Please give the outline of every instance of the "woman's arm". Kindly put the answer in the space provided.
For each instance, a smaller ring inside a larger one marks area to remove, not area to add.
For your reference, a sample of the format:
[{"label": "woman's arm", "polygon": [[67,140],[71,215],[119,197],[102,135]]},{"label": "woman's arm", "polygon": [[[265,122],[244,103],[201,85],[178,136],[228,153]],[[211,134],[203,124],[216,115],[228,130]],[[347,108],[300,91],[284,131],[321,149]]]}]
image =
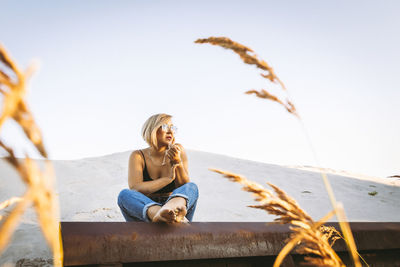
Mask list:
[{"label": "woman's arm", "polygon": [[190,180],[188,172],[188,161],[186,153],[182,145],[180,144],[175,144],[175,146],[168,151],[168,155],[170,159],[172,164],[175,163],[179,163],[176,165],[175,174],[175,183],[176,187],[178,187],[188,182],[190,182]]},{"label": "woman's arm", "polygon": [[171,169],[169,177],[162,177],[156,180],[152,181],[143,181],[144,159],[139,151],[134,151],[130,156],[129,160],[128,173],[128,182],[129,188],[137,191],[147,195],[157,191],[172,182],[176,177],[175,173],[176,165]]}]

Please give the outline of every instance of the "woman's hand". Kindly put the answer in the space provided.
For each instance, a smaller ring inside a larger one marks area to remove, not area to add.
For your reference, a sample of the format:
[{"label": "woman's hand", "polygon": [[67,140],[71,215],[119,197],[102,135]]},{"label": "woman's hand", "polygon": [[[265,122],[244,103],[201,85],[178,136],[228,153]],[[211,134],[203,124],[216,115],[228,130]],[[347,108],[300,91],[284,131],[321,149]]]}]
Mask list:
[{"label": "woman's hand", "polygon": [[171,163],[172,166],[177,165],[181,163],[181,148],[177,145],[172,145],[169,150],[168,149],[167,155]]}]

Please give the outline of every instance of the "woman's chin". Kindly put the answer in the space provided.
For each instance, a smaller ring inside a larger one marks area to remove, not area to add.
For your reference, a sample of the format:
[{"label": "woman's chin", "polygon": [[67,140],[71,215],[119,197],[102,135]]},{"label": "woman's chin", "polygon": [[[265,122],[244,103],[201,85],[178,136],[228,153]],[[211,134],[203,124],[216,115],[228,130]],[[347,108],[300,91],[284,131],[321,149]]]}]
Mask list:
[{"label": "woman's chin", "polygon": [[172,140],[170,141],[166,140],[162,142],[161,145],[162,146],[167,146],[167,147],[171,145],[172,145]]}]

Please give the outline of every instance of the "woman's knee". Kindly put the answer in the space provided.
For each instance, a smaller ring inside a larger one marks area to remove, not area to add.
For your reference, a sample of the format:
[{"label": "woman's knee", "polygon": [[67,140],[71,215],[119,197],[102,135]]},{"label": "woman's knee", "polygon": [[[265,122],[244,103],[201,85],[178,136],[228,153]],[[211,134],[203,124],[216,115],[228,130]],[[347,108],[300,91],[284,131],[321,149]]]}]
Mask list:
[{"label": "woman's knee", "polygon": [[193,182],[189,182],[185,184],[188,188],[189,187],[190,190],[193,191],[197,198],[199,193],[199,192],[197,184],[196,184]]},{"label": "woman's knee", "polygon": [[118,196],[118,204],[120,207],[124,204],[121,204],[126,201],[127,198],[134,198],[137,193],[139,193],[137,191],[125,188],[126,189],[121,190]]},{"label": "woman's knee", "polygon": [[127,191],[130,189],[124,189],[122,190],[121,190],[118,196],[117,201],[118,204],[121,208],[122,204],[122,203],[125,197],[128,193]]}]

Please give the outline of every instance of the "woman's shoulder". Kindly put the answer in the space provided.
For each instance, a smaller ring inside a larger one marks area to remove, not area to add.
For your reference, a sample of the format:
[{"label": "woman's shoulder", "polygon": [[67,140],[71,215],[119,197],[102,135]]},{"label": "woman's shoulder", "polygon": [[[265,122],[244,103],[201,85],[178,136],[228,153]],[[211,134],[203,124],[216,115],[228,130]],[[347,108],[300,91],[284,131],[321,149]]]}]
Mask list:
[{"label": "woman's shoulder", "polygon": [[132,160],[134,159],[143,160],[144,154],[144,150],[146,149],[140,149],[136,150],[133,150],[130,155],[130,159]]}]

